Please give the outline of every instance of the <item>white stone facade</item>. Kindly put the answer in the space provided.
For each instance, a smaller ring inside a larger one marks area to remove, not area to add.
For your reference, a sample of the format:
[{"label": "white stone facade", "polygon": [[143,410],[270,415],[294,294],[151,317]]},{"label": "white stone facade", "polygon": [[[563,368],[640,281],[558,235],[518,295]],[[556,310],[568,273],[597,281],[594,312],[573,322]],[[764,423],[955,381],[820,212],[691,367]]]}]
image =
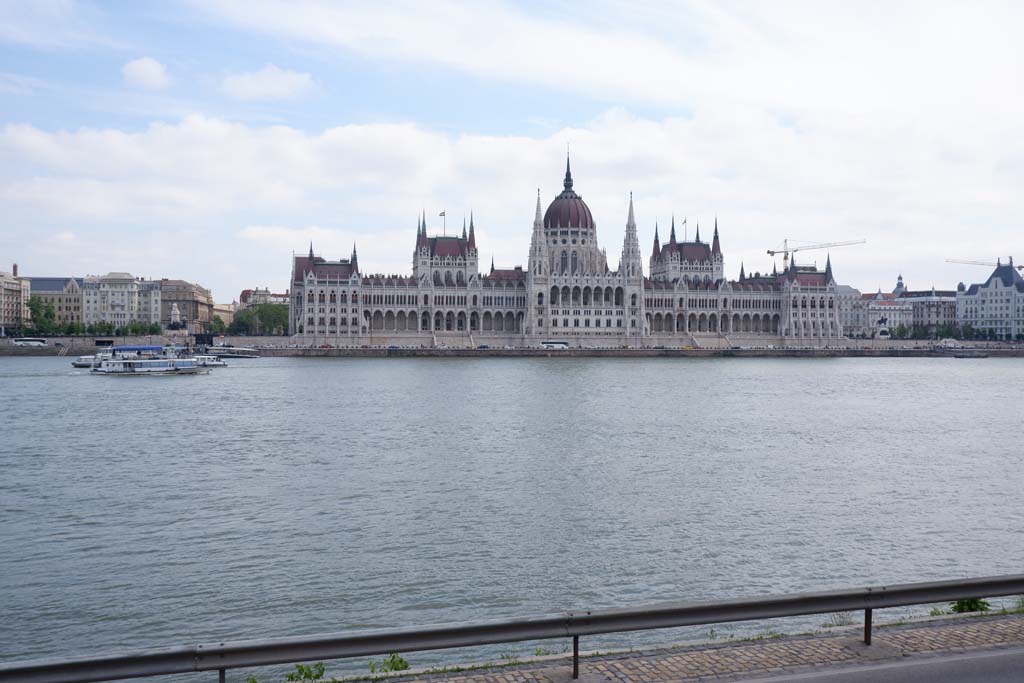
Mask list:
[{"label": "white stone facade", "polygon": [[976,330],[993,333],[997,339],[1016,339],[1024,337],[1024,279],[1011,259],[1008,264],[999,264],[985,283],[971,285],[968,289],[962,282],[958,287],[956,296],[957,322],[961,327],[969,326]]},{"label": "white stone facade", "polygon": [[132,322],[160,323],[161,286],[159,281],[144,280],[135,278],[129,273],[113,272],[103,276],[89,276],[85,278],[82,288],[83,321],[85,325],[100,323],[109,323],[119,327]]},{"label": "white stone facade", "polygon": [[300,343],[346,346],[391,344],[419,346],[493,344],[529,347],[547,339],[567,339],[571,345],[604,346],[722,346],[744,343],[746,338],[783,343],[820,345],[843,337],[838,291],[829,262],[825,270],[792,264],[783,272],[747,277],[742,270],[739,281],[726,281],[717,223],[711,243],[701,241],[698,227],[694,241],[677,241],[674,228],[664,247],[656,239],[649,263],[650,278],[644,275],[632,197],[628,205],[622,249],[616,270],[609,269],[606,252],[599,246],[596,223],[583,199],[573,189],[573,180],[567,164],[562,191],[543,212],[538,192],[527,268],[495,269],[481,275],[473,218],[460,237],[428,236],[425,219],[418,220],[412,276],[363,275],[354,247],[350,258],[330,261],[313,254],[292,257],[290,329]]}]

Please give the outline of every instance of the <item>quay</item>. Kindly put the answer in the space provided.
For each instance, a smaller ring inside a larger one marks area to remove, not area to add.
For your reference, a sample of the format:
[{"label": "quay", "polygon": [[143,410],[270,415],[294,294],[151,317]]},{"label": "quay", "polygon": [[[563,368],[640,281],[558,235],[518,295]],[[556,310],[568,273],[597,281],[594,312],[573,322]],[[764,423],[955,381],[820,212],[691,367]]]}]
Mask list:
[{"label": "quay", "polygon": [[[954,358],[955,349],[895,347],[863,348],[646,348],[572,348],[561,350],[538,348],[440,348],[418,347],[327,347],[257,346],[258,354],[263,357],[352,358],[582,358],[889,358]],[[95,352],[97,347],[88,342],[60,347],[37,348],[0,345],[0,356],[76,356]],[[1024,346],[1008,346],[993,346],[975,350],[993,358],[1024,358]]]}]

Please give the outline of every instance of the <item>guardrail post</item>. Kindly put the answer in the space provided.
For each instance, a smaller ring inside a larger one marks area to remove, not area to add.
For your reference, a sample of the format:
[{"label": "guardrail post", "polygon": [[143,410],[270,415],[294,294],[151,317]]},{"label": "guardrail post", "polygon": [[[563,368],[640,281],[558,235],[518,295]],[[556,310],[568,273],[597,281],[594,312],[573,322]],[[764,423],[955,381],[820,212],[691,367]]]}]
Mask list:
[{"label": "guardrail post", "polygon": [[218,679],[219,683],[226,683],[226,673],[225,669],[219,669],[218,672]]},{"label": "guardrail post", "polygon": [[864,641],[865,645],[871,645],[872,639],[872,608],[865,608],[864,635]]},{"label": "guardrail post", "polygon": [[572,679],[578,679],[579,675],[579,635],[573,635],[573,664]]}]

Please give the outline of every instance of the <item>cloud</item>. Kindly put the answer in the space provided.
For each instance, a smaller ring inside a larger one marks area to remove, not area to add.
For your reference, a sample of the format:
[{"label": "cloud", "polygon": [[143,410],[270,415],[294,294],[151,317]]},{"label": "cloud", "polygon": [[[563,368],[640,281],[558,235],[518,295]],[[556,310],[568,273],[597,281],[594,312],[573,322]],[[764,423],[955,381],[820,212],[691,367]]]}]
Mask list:
[{"label": "cloud", "polygon": [[98,33],[94,27],[98,20],[98,12],[90,6],[70,0],[34,0],[30,2],[0,2],[0,42],[27,46],[42,49],[89,47],[99,45],[110,47],[115,46],[112,41]]},{"label": "cloud", "polygon": [[[197,279],[214,288],[218,299],[229,299],[245,286],[287,287],[291,252],[305,252],[310,243],[327,258],[348,257],[354,241],[366,271],[409,273],[417,216],[425,209],[431,233],[442,231],[438,211],[446,209],[452,233],[461,229],[461,216],[474,212],[482,260],[508,266],[526,262],[537,187],[545,205],[561,190],[566,138],[572,140],[575,186],[592,210],[613,267],[621,250],[629,191],[633,192],[643,251],[649,250],[656,220],[664,229],[673,214],[708,237],[717,213],[728,274],[772,269],[765,252],[786,238],[821,241],[868,238],[868,245],[834,250],[831,261],[839,281],[870,291],[888,286],[900,271],[911,287],[947,286],[984,274],[943,263],[946,257],[1007,253],[1018,240],[1017,218],[1024,210],[1024,142],[1017,140],[1015,122],[963,129],[954,140],[911,117],[889,116],[866,127],[859,119],[801,114],[796,128],[789,117],[755,109],[724,111],[710,104],[686,116],[642,117],[617,107],[581,125],[542,136],[445,134],[411,123],[348,124],[308,133],[288,126],[253,126],[195,114],[133,132],[110,129],[47,131],[27,124],[0,127],[0,199],[7,223],[39,235],[73,231],[80,243],[118,247],[67,251],[43,265],[73,273],[119,270]],[[0,252],[21,253],[27,248],[12,231],[0,231]],[[825,252],[807,252],[800,260],[824,262]],[[242,266],[237,274],[220,267],[225,259]],[[171,244],[202,244],[202,249],[166,249]]]},{"label": "cloud", "polygon": [[38,79],[17,74],[11,73],[0,72],[0,93],[14,95],[32,95],[45,86],[44,82]]},{"label": "cloud", "polygon": [[353,54],[372,60],[444,68],[490,81],[530,85],[583,94],[610,102],[685,107],[712,101],[719,107],[752,106],[855,112],[891,110],[916,113],[972,100],[993,110],[1024,112],[1024,91],[999,86],[1016,82],[1022,59],[1011,27],[1024,21],[1024,5],[878,5],[803,3],[732,4],[693,2],[660,4],[595,3],[582,13],[572,4],[554,5],[532,14],[526,6],[502,2],[461,3],[453,1],[345,4],[322,0],[192,0],[195,9],[235,28]]},{"label": "cloud", "polygon": [[313,77],[308,73],[303,73],[282,69],[272,64],[267,64],[260,71],[230,74],[224,77],[221,89],[232,98],[247,100],[272,100],[295,99],[309,92],[314,86]]},{"label": "cloud", "polygon": [[144,57],[127,62],[122,68],[122,72],[125,83],[130,86],[147,90],[161,90],[168,87],[170,80],[165,67],[158,61],[149,57]]}]

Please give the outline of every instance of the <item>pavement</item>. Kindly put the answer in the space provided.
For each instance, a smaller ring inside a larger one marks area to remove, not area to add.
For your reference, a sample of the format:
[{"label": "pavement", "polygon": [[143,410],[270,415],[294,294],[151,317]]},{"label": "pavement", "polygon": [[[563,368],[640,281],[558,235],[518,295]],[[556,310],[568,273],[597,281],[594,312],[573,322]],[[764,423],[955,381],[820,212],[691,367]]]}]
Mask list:
[{"label": "pavement", "polygon": [[[813,635],[773,637],[760,640],[713,642],[651,650],[584,656],[580,660],[580,683],[681,683],[693,681],[745,681],[767,683],[790,681],[832,683],[860,683],[870,681],[894,681],[940,683],[947,681],[1024,681],[1024,614],[947,618],[896,625],[876,625],[870,647],[863,643],[861,627],[840,628]],[[392,683],[571,683],[571,658],[549,657],[514,665],[458,672],[417,674],[387,678]]]}]

